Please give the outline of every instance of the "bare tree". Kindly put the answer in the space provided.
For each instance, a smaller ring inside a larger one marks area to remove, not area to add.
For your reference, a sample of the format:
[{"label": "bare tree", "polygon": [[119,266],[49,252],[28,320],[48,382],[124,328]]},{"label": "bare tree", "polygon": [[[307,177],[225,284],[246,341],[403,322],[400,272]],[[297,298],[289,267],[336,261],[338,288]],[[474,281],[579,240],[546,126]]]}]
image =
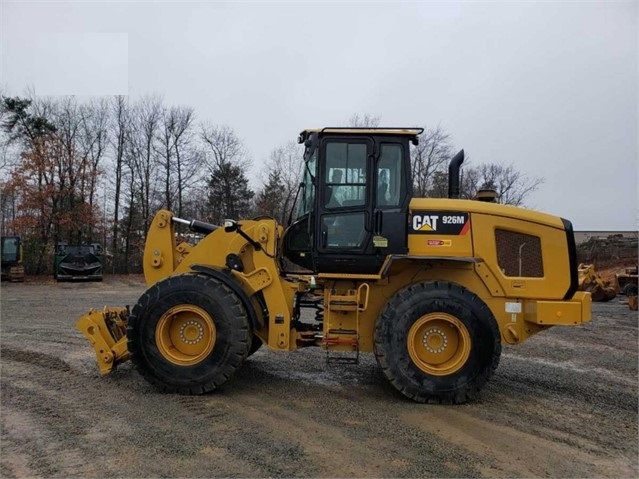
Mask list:
[{"label": "bare tree", "polygon": [[473,198],[480,189],[489,189],[494,190],[497,194],[497,199],[498,203],[520,206],[524,205],[527,198],[543,184],[544,179],[539,177],[529,177],[520,171],[516,170],[513,165],[505,165],[491,163],[487,164],[483,164],[467,169],[464,176],[463,187],[463,195],[467,198]]},{"label": "bare tree", "polygon": [[431,129],[426,128],[420,137],[418,145],[412,147],[411,158],[411,167],[413,179],[413,194],[417,197],[427,197],[432,189],[433,183],[433,178],[440,172],[445,169],[453,154],[453,148],[448,134],[439,126]]},{"label": "bare tree", "polygon": [[207,165],[211,173],[209,184],[209,202],[210,209],[208,217],[211,221],[218,224],[226,218],[241,218],[247,215],[250,209],[250,202],[254,194],[249,187],[246,172],[250,162],[242,141],[229,126],[223,126],[203,125],[201,131],[201,138],[209,148]]},{"label": "bare tree", "polygon": [[209,148],[210,158],[213,161],[207,165],[212,172],[214,168],[228,162],[236,165],[243,169],[247,169],[252,164],[242,141],[231,127],[224,125],[224,126],[205,124],[201,126],[201,138]]},{"label": "bare tree", "polygon": [[[429,183],[430,185],[424,197],[441,198],[447,198],[448,194],[448,172],[442,169],[433,173]],[[461,192],[460,196],[464,198],[464,185],[467,184],[463,181],[466,177],[462,176]],[[415,192],[413,196],[417,196]]]},{"label": "bare tree", "polygon": [[381,120],[381,116],[377,116],[366,113],[362,115],[358,114],[353,114],[347,122],[347,126],[351,127],[360,128],[375,128],[379,126]]},{"label": "bare tree", "polygon": [[171,132],[172,148],[175,155],[175,169],[176,181],[177,209],[178,216],[182,216],[184,212],[184,203],[185,191],[200,179],[200,172],[203,161],[203,155],[200,149],[197,148],[194,141],[194,124],[195,114],[193,108],[187,107],[172,107],[170,113],[172,129]]},{"label": "bare tree", "polygon": [[[497,195],[497,202],[517,206],[524,206],[531,193],[537,190],[540,185],[544,182],[543,178],[531,178],[511,166],[505,166],[493,163],[474,166],[465,163],[461,174],[460,197],[464,199],[474,199],[478,191],[484,189],[490,189],[495,191]],[[434,173],[426,196],[430,197],[445,198],[448,194],[448,175],[443,169]]]},{"label": "bare tree", "polygon": [[55,193],[52,197],[54,207],[55,241],[66,240],[77,243],[91,239],[96,223],[96,212],[93,199],[99,173],[98,166],[104,153],[106,142],[106,109],[104,103],[92,102],[88,104],[79,104],[75,97],[63,97],[56,100],[39,99],[36,106],[49,104],[52,113],[51,118],[56,128],[55,139],[58,146],[54,160],[56,169]]},{"label": "bare tree", "polygon": [[[103,170],[99,167],[106,153],[108,142],[109,105],[107,99],[92,99],[88,105],[83,105],[80,110],[82,120],[80,142],[83,152],[81,164],[81,179],[80,194],[81,200],[87,202],[90,211],[98,210],[96,200],[98,179],[102,176]],[[89,239],[93,240],[95,224],[91,224],[88,231]],[[94,214],[91,218],[96,219]]]},{"label": "bare tree", "polygon": [[164,187],[164,197],[163,204],[166,209],[172,210],[172,201],[174,194],[174,186],[172,180],[174,174],[175,166],[173,144],[173,132],[175,128],[175,119],[174,109],[163,107],[162,116],[159,128],[157,150],[160,170]]},{"label": "bare tree", "polygon": [[281,146],[275,148],[271,153],[266,166],[267,178],[262,189],[258,195],[256,206],[259,214],[267,214],[274,217],[282,224],[286,222],[302,177],[302,154],[297,144],[293,142],[289,142]]},{"label": "bare tree", "polygon": [[113,154],[113,176],[114,192],[113,203],[114,207],[113,212],[113,225],[111,242],[113,255],[117,254],[118,249],[120,212],[120,206],[123,182],[125,155],[131,135],[130,113],[128,102],[124,96],[117,96],[113,98],[111,106],[111,121],[110,125],[111,133],[110,137]]},{"label": "bare tree", "polygon": [[[133,107],[132,124],[132,134],[129,153],[129,163],[134,179],[133,186],[139,209],[142,222],[142,227],[145,233],[148,229],[154,201],[158,196],[157,185],[157,167],[159,163],[157,155],[156,141],[161,123],[162,115],[162,104],[160,99],[156,97],[146,97]],[[129,214],[133,211],[130,207]]]}]

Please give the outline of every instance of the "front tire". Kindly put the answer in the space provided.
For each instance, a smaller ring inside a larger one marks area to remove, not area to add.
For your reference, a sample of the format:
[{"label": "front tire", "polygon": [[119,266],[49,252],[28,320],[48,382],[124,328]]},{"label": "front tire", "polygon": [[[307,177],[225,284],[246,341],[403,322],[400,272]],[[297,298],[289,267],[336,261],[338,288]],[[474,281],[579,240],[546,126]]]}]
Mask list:
[{"label": "front tire", "polygon": [[252,342],[251,342],[247,357],[250,357],[262,347],[263,343],[262,341],[257,335],[253,334],[252,338]]},{"label": "front tire", "polygon": [[146,291],[132,310],[127,329],[127,346],[133,362],[143,377],[163,392],[187,394],[200,394],[214,390],[229,380],[247,356],[251,334],[247,314],[240,300],[233,291],[217,279],[201,274],[190,273],[167,278],[157,283]]},{"label": "front tire", "polygon": [[417,402],[446,403],[462,403],[477,396],[483,386],[497,368],[501,352],[500,333],[496,322],[490,310],[481,299],[466,289],[453,283],[435,281],[414,284],[398,291],[385,307],[377,321],[374,337],[374,349],[377,360],[385,375],[401,393]]}]

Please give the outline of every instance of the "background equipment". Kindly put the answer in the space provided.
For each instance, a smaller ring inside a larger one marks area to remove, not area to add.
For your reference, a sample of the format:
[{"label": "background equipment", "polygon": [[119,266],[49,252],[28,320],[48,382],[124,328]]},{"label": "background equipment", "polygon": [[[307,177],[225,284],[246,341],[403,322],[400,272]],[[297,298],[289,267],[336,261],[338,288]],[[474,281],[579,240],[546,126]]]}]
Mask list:
[{"label": "background equipment", "polygon": [[1,279],[16,282],[23,282],[25,277],[25,272],[23,264],[23,251],[21,239],[17,236],[2,236],[0,241],[1,259]]},{"label": "background equipment", "polygon": [[103,278],[103,263],[104,259],[102,246],[96,242],[89,245],[69,245],[64,242],[60,242],[57,247],[54,265],[54,276],[58,281],[71,280],[88,280],[101,281]]}]

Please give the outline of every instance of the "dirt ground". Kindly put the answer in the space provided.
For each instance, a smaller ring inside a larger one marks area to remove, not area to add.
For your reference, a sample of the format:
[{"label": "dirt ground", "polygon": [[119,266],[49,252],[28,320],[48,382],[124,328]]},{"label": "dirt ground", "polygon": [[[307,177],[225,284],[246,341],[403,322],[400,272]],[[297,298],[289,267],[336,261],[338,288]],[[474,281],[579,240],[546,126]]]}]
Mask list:
[{"label": "dirt ground", "polygon": [[517,347],[505,347],[499,369],[477,401],[460,406],[420,405],[405,399],[384,379],[372,355],[364,355],[359,365],[326,365],[321,350],[309,349],[289,354],[273,353],[262,347],[222,390],[208,395],[191,397],[159,394],[127,363],[109,377],[99,377],[90,346],[74,327],[75,320],[90,307],[133,305],[145,288],[139,279],[110,278],[101,283],[46,283],[2,284],[0,291],[1,416],[0,475],[6,477],[483,477],[638,477],[638,317],[618,298],[609,303],[595,303],[592,323],[576,328],[554,328]]}]

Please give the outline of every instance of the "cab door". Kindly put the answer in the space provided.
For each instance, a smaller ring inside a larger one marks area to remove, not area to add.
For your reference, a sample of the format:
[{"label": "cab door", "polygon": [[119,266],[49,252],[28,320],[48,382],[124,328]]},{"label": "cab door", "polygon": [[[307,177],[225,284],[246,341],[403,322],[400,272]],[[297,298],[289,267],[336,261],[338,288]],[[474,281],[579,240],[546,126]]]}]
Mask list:
[{"label": "cab door", "polygon": [[323,138],[320,147],[320,172],[318,211],[316,219],[316,249],[315,262],[319,272],[373,274],[378,272],[387,254],[406,251],[407,196],[404,148],[401,141],[382,141],[376,137],[349,137]]},{"label": "cab door", "polygon": [[409,147],[406,141],[380,141],[377,145],[375,159],[375,174],[373,180],[375,185],[373,215],[373,232],[372,245],[376,255],[384,258],[389,254],[404,254],[408,251],[407,246],[407,232],[408,210],[411,194],[410,182],[408,176]]}]

